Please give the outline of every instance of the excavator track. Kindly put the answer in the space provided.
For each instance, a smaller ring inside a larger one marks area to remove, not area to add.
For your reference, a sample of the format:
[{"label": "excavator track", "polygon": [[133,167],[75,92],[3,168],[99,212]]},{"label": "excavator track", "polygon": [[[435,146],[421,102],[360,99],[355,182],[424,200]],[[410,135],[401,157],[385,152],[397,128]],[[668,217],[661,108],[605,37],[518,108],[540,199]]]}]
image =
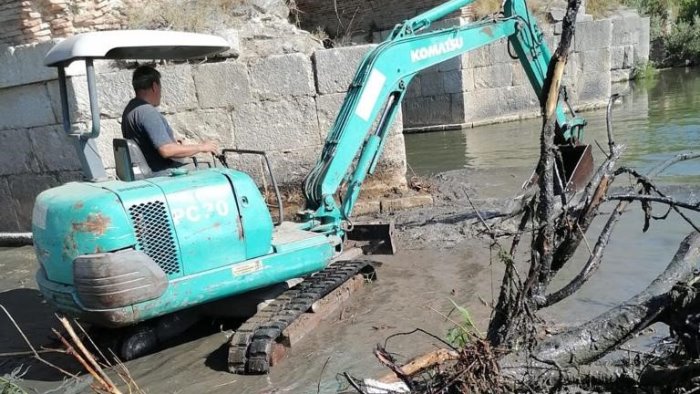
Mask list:
[{"label": "excavator track", "polygon": [[264,374],[269,372],[273,346],[284,330],[296,319],[311,308],[314,303],[328,294],[358,273],[373,275],[374,269],[369,261],[365,260],[337,261],[324,269],[304,279],[304,281],[286,291],[261,310],[239,327],[229,342],[228,368],[230,372],[241,374]]}]

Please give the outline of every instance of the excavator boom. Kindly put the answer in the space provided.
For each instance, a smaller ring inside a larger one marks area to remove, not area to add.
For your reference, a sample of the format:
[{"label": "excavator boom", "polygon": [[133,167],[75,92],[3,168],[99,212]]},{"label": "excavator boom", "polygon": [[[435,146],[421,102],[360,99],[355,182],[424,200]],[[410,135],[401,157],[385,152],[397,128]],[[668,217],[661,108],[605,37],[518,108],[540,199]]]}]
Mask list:
[{"label": "excavator boom", "polygon": [[[544,86],[552,56],[534,19],[531,15],[524,0],[505,0],[502,14],[494,18],[456,27],[429,32],[419,33],[429,28],[432,23],[470,4],[475,0],[452,0],[400,24],[394,30],[389,39],[367,54],[360,65],[326,141],[320,159],[304,181],[304,191],[310,213],[308,219],[317,223],[316,231],[336,231],[340,222],[349,218],[365,177],[374,172],[390,127],[395,118],[412,79],[421,71],[463,54],[503,39],[508,39],[521,63],[536,94],[542,102]],[[558,128],[564,141],[577,141],[580,137],[585,121],[575,117],[568,119],[561,102],[557,108]],[[335,196],[343,185],[348,186],[340,206],[336,201]]]}]

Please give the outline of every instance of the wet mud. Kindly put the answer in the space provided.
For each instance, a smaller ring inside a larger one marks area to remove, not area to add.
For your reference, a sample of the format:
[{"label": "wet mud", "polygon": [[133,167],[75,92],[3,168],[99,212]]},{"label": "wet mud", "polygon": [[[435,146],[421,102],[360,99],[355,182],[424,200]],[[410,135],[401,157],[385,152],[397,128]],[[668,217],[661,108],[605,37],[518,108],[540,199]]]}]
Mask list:
[{"label": "wet mud", "polygon": [[[229,322],[205,321],[160,351],[126,363],[133,377],[146,392],[213,393],[302,393],[323,392],[336,392],[348,387],[340,373],[347,372],[355,376],[370,377],[387,372],[374,358],[371,350],[391,336],[421,328],[438,338],[419,333],[391,338],[386,347],[401,361],[444,345],[440,341],[460,318],[453,310],[452,301],[467,308],[480,331],[486,329],[490,313],[489,305],[497,294],[502,272],[501,265],[490,248],[491,241],[478,231],[480,226],[472,204],[484,215],[508,209],[512,195],[516,195],[529,170],[522,168],[511,170],[464,170],[448,172],[432,179],[435,206],[395,213],[389,217],[397,223],[398,253],[393,256],[371,256],[379,262],[378,279],[354,295],[343,308],[291,349],[285,360],[267,376],[237,376],[226,372],[226,338],[236,326]],[[642,213],[632,211],[621,222],[599,273],[577,296],[545,312],[545,316],[558,324],[569,325],[594,316],[646,286],[667,264],[681,239],[691,230],[675,218],[654,224],[648,233],[642,234]],[[57,325],[51,309],[41,298],[33,279],[37,264],[31,247],[0,250],[0,263],[5,273],[0,280],[0,304],[5,305],[36,347],[58,347],[50,338],[50,328]],[[20,367],[29,368],[21,384],[41,392],[59,386],[64,377],[26,356],[0,357],[0,376]],[[19,352],[28,350],[6,318],[0,316],[0,353]],[[80,368],[66,355],[47,354],[46,357],[72,372]],[[571,278],[588,255],[581,249],[574,263],[555,286]],[[686,186],[671,186],[669,192],[692,199],[697,190]],[[592,234],[602,223],[596,223]]]}]

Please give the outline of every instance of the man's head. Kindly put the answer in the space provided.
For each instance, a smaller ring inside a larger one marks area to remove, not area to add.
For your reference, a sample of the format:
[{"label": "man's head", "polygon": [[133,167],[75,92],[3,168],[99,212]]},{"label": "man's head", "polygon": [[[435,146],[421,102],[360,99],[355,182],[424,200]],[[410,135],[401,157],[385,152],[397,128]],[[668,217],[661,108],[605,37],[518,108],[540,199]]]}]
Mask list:
[{"label": "man's head", "polygon": [[160,81],[161,75],[157,70],[149,66],[140,66],[133,72],[132,83],[136,96],[148,102],[154,106],[159,106],[161,101],[161,85]]}]

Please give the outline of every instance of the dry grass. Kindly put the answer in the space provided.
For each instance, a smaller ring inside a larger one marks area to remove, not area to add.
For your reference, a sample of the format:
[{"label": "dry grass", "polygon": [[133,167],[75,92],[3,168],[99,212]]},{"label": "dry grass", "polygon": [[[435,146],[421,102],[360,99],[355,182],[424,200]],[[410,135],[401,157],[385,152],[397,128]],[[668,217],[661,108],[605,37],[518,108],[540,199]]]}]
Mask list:
[{"label": "dry grass", "polygon": [[[501,10],[502,0],[477,0],[472,7],[477,20],[483,18],[498,12]],[[529,10],[537,15],[542,14],[553,0],[528,0],[528,6]]]},{"label": "dry grass", "polygon": [[611,11],[617,8],[621,5],[621,1],[617,0],[588,0],[586,3],[586,12],[591,15],[596,19],[604,18],[609,15],[610,11]]},{"label": "dry grass", "polygon": [[166,29],[196,32],[211,32],[226,26],[231,26],[234,22],[233,16],[237,7],[246,4],[247,0],[219,0],[207,1],[185,0],[154,0],[144,3],[136,3],[126,10],[129,28]]}]

